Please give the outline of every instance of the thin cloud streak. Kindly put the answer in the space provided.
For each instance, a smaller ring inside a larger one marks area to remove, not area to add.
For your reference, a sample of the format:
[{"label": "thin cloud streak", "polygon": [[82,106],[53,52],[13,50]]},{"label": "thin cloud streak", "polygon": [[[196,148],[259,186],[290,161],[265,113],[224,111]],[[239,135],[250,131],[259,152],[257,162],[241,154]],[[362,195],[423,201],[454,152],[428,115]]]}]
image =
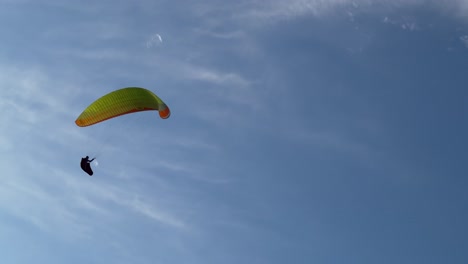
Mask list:
[{"label": "thin cloud streak", "polygon": [[[256,26],[285,21],[309,15],[319,17],[336,14],[336,11],[348,10],[347,13],[351,13],[355,16],[354,12],[361,13],[366,13],[385,14],[385,12],[395,11],[401,8],[425,7],[430,6],[439,9],[443,12],[448,11],[455,16],[466,17],[468,10],[468,2],[461,0],[448,1],[428,0],[297,0],[287,1],[273,0],[266,3],[262,1],[257,1],[246,1],[244,8],[240,10],[233,16],[238,23],[243,23],[243,21],[257,21],[261,24],[253,24]],[[412,26],[404,24],[405,28],[411,30]]]},{"label": "thin cloud streak", "polygon": [[[156,208],[140,200],[135,200],[135,193],[115,185],[104,188],[96,186],[96,183],[74,179],[78,173],[72,174],[56,169],[48,170],[45,164],[34,162],[18,170],[8,170],[9,180],[3,181],[0,188],[2,190],[0,206],[11,213],[31,223],[45,231],[52,232],[58,229],[70,236],[79,236],[83,233],[88,235],[92,235],[92,230],[87,230],[89,219],[99,218],[101,222],[106,222],[104,219],[121,215],[119,208],[112,210],[106,209],[105,203],[109,201],[120,207],[150,218],[161,224],[184,229],[188,227],[183,221],[162,210]],[[28,168],[39,168],[47,174],[47,179],[36,178],[44,173],[32,173]],[[28,177],[19,175],[36,175],[35,181],[31,181]],[[83,211],[86,211],[87,219],[82,219]],[[61,199],[56,199],[57,193]]]}]

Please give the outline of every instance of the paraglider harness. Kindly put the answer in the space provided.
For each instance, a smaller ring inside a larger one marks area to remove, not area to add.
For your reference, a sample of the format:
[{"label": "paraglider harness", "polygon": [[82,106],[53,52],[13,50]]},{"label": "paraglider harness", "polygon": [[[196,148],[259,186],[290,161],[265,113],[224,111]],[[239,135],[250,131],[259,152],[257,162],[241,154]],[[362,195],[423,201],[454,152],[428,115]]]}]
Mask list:
[{"label": "paraglider harness", "polygon": [[90,160],[88,156],[85,156],[87,157],[81,159],[81,164],[80,164],[83,171],[84,171],[91,176],[93,175],[93,172],[91,168],[90,163],[96,158],[94,158]]}]

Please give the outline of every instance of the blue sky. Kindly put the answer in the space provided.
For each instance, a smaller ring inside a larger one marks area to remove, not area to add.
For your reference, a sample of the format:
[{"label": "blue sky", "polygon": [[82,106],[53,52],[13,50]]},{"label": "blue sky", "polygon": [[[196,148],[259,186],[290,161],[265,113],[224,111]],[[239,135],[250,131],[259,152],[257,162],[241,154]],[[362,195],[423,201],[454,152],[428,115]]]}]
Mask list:
[{"label": "blue sky", "polygon": [[[468,1],[386,0],[192,1],[116,1],[0,0],[0,107],[1,113],[0,134],[0,259],[2,263],[204,263],[271,263],[467,263],[468,202],[466,170],[468,74]],[[154,111],[125,116],[87,128],[78,128],[73,121],[90,102],[113,90],[130,86],[141,86],[156,92],[172,109],[171,118],[162,121]],[[79,167],[80,157],[98,154],[94,177],[88,177]]]}]

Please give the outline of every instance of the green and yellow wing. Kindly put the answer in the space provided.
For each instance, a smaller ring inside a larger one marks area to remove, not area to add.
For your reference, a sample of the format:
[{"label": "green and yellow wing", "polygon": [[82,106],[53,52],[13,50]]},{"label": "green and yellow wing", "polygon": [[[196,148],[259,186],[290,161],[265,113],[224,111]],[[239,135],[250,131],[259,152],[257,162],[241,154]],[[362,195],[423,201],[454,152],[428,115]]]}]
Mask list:
[{"label": "green and yellow wing", "polygon": [[146,89],[137,87],[129,87],[120,89],[107,94],[96,100],[84,110],[76,120],[75,122],[78,126],[83,127],[89,126],[115,117],[136,112],[154,110],[159,111],[160,118],[167,119],[170,115],[170,109],[161,99],[152,92]]}]

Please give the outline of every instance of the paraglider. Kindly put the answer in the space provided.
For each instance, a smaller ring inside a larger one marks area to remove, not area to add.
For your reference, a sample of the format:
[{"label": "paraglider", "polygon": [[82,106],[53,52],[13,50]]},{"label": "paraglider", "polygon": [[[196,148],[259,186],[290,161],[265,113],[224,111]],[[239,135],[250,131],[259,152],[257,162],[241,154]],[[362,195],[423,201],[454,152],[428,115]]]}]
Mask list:
[{"label": "paraglider", "polygon": [[87,157],[81,159],[81,163],[80,165],[82,169],[82,170],[89,174],[89,176],[92,176],[93,174],[93,172],[91,168],[90,163],[96,158],[94,158],[90,160],[88,156],[85,156]]},{"label": "paraglider", "polygon": [[[87,107],[78,117],[75,121],[76,125],[80,127],[90,126],[116,117],[137,112],[154,110],[159,112],[159,116],[163,119],[169,118],[171,113],[169,107],[156,95],[152,92],[146,89],[138,87],[127,87],[109,93],[96,100]],[[89,160],[87,155],[86,158],[82,158],[81,163],[81,168],[91,176],[93,173],[90,164],[94,159]]]}]

